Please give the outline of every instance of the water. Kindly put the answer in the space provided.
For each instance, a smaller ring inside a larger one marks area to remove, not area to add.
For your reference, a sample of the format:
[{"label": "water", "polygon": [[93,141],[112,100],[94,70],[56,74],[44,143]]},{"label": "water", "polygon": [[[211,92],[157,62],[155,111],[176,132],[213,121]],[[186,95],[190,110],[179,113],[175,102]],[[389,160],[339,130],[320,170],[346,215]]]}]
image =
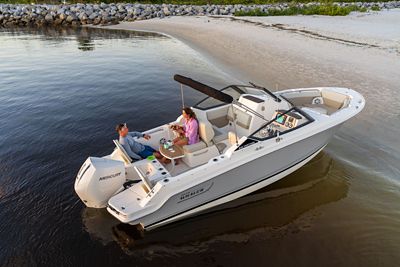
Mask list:
[{"label": "water", "polygon": [[[130,128],[141,131],[175,119],[180,111],[180,87],[171,78],[176,73],[190,76],[220,87],[236,81],[206,61],[197,53],[178,41],[157,34],[83,29],[77,30],[3,30],[0,36],[0,266],[110,266],[179,266],[184,265],[197,266],[308,265],[396,266],[400,259],[400,187],[398,124],[385,124],[377,114],[384,114],[394,122],[400,122],[396,98],[390,98],[390,90],[382,90],[371,95],[366,92],[367,101],[376,96],[378,100],[369,102],[365,111],[343,127],[327,148],[310,163],[284,179],[259,192],[224,205],[207,214],[151,231],[142,236],[134,228],[118,223],[106,211],[85,208],[73,191],[73,184],[76,173],[87,156],[108,154],[113,150],[114,125],[119,122],[129,122]],[[189,90],[185,90],[187,104],[192,104],[201,97]],[[378,104],[393,103],[393,108],[388,111]]]}]

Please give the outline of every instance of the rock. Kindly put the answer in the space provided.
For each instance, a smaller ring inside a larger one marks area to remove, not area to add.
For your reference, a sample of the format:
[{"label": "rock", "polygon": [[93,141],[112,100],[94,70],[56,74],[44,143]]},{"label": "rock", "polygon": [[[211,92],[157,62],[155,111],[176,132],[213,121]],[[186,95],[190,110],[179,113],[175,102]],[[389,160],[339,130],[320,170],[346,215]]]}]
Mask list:
[{"label": "rock", "polygon": [[67,15],[63,13],[62,13],[58,15],[58,18],[62,21],[66,19],[67,17]]},{"label": "rock", "polygon": [[89,17],[90,20],[94,20],[95,18],[99,16],[98,13],[92,13]]},{"label": "rock", "polygon": [[[34,5],[0,4],[0,25],[35,25],[40,26],[44,24],[51,25],[67,25],[78,26],[82,24],[92,23],[96,25],[101,24],[114,24],[120,21],[130,21],[154,18],[163,18],[166,16],[175,16],[186,15],[190,16],[197,15],[232,15],[237,11],[247,11],[258,9],[267,12],[272,9],[283,10],[288,8],[292,5],[287,3],[256,5],[243,5],[239,4],[235,5],[187,5],[126,3],[110,4],[103,3],[99,4],[81,4],[59,5],[46,5],[40,4]],[[385,9],[396,8],[400,7],[400,1],[392,1],[390,2],[339,2],[335,4],[343,7],[353,5],[370,9],[375,6]],[[321,5],[318,3],[297,3],[296,6],[301,7]]]},{"label": "rock", "polygon": [[93,25],[96,25],[100,24],[101,20],[101,18],[99,17],[95,18],[93,21]]},{"label": "rock", "polygon": [[117,7],[119,11],[124,12],[126,10],[124,5],[121,4],[120,3]]},{"label": "rock", "polygon": [[87,15],[84,13],[83,13],[79,15],[79,19],[82,23],[82,21],[87,21],[88,19]]},{"label": "rock", "polygon": [[61,25],[63,21],[62,19],[58,18],[54,20],[54,25]]},{"label": "rock", "polygon": [[94,13],[94,10],[92,9],[87,9],[86,8],[85,13],[89,16]]},{"label": "rock", "polygon": [[201,7],[195,7],[195,9],[197,12],[198,13],[204,13],[204,8],[200,6]]},{"label": "rock", "polygon": [[172,14],[171,13],[168,7],[166,5],[163,9],[163,11],[164,15],[168,16]]},{"label": "rock", "polygon": [[81,23],[80,22],[75,20],[76,21],[72,21],[71,24],[71,26],[76,27],[81,25]]},{"label": "rock", "polygon": [[72,23],[72,21],[76,21],[77,19],[77,17],[76,16],[71,14],[72,15],[69,15],[66,19],[66,20],[68,23]]},{"label": "rock", "polygon": [[53,15],[49,14],[47,14],[44,19],[45,19],[46,22],[49,23],[53,22]]}]

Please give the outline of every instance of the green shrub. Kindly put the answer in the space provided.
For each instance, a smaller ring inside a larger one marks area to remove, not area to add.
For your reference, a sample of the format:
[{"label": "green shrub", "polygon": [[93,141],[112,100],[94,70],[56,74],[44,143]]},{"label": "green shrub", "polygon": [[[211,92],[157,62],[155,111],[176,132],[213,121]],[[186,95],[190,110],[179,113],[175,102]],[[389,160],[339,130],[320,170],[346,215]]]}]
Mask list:
[{"label": "green shrub", "polygon": [[377,5],[375,5],[371,7],[371,10],[374,11],[379,11],[382,9]]},{"label": "green shrub", "polygon": [[249,12],[241,11],[235,12],[234,16],[282,16],[305,15],[315,15],[338,16],[345,16],[349,14],[354,11],[365,12],[368,10],[364,7],[359,7],[355,5],[344,6],[344,7],[337,5],[327,3],[329,4],[312,5],[308,6],[298,7],[293,5],[285,9],[271,9],[266,12],[261,11],[260,9],[256,9],[248,11]]}]

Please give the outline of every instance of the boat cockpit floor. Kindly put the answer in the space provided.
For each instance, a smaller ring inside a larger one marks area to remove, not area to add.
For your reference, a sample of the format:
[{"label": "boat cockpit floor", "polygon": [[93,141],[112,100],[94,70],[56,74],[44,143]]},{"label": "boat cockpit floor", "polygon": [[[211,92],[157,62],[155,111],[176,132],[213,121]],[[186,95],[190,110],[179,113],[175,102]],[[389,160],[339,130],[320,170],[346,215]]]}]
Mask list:
[{"label": "boat cockpit floor", "polygon": [[172,163],[164,164],[163,164],[170,174],[172,176],[176,176],[187,171],[191,169],[188,165],[183,162],[183,160],[179,159],[180,160],[175,160],[176,162],[174,167]]}]

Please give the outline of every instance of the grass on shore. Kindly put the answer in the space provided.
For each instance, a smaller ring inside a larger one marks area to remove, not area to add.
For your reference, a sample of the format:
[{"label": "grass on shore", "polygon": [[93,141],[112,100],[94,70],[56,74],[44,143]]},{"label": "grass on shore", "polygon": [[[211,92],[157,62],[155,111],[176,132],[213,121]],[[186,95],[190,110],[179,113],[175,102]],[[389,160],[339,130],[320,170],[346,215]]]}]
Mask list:
[{"label": "grass on shore", "polygon": [[[314,5],[306,6],[302,7],[292,6],[286,9],[271,9],[267,11],[269,12],[264,12],[259,9],[255,9],[247,12],[243,11],[239,11],[235,12],[234,16],[282,16],[305,15],[315,15],[338,16],[345,16],[349,14],[354,11],[362,12],[366,12],[367,8],[363,7],[359,7],[355,5],[344,6],[340,6],[333,4],[322,4],[320,5]],[[376,11],[381,9],[377,6],[373,6],[372,10]]]},{"label": "grass on shore", "polygon": [[[327,1],[321,0],[317,1],[313,0],[252,0],[66,0],[67,4],[80,3],[133,3],[156,4],[161,4],[166,3],[166,4],[205,5],[210,4],[228,5],[241,4],[245,5],[258,4],[266,4],[289,3],[295,4],[298,3],[304,3],[317,2],[324,3]],[[10,4],[29,4],[33,3],[38,4],[61,4],[63,0],[0,0],[0,5],[1,3]],[[392,0],[338,0],[341,2],[387,2]]]}]

